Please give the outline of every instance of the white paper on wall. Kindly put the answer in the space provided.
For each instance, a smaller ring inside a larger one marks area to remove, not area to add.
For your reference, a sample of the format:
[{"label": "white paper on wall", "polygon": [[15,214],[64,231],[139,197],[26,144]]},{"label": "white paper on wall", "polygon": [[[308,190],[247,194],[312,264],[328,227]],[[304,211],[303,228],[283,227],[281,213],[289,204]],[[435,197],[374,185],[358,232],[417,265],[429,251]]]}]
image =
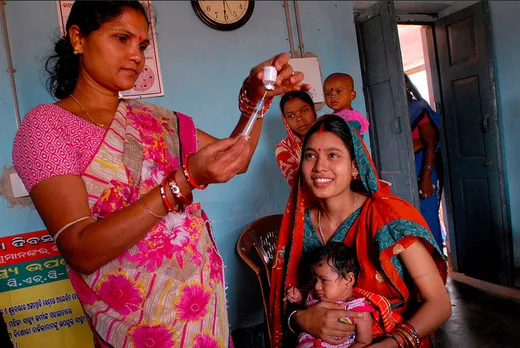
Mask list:
[{"label": "white paper on wall", "polygon": [[[120,96],[133,99],[138,98],[164,96],[163,84],[159,61],[156,37],[154,14],[151,0],[140,1],[147,11],[151,23],[150,28],[150,44],[144,52],[145,58],[145,65],[141,73],[135,83],[133,88],[127,91],[120,92]],[[67,21],[74,1],[67,1],[57,0],[56,3],[57,4],[58,18],[62,36],[65,36],[65,30]]]},{"label": "white paper on wall", "polygon": [[308,57],[304,58],[293,58],[289,60],[289,64],[290,64],[294,71],[299,71],[303,72],[305,76],[303,82],[306,83],[311,84],[312,88],[309,92],[311,95],[314,103],[320,103],[324,102],[324,97],[322,85],[322,80],[318,57]]}]

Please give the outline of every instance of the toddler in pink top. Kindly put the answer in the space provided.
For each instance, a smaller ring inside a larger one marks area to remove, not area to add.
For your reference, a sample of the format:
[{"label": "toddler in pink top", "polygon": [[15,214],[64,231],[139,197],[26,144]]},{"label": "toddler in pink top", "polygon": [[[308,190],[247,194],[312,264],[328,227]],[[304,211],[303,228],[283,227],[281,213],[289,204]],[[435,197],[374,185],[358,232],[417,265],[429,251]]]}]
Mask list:
[{"label": "toddler in pink top", "polygon": [[353,109],[351,104],[356,97],[356,93],[354,89],[354,81],[350,75],[343,73],[333,73],[326,78],[323,86],[326,105],[334,111],[334,114],[340,116],[348,122],[358,122],[359,125],[358,129],[361,135],[368,130],[369,122],[359,111]]}]

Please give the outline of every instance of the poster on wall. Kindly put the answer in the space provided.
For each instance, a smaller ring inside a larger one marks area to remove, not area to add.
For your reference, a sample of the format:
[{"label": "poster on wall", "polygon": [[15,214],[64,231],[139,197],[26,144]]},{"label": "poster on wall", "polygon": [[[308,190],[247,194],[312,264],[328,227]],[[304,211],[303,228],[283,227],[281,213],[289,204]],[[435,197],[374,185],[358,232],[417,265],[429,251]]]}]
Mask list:
[{"label": "poster on wall", "polygon": [[44,230],[0,238],[0,310],[7,325],[9,335],[14,347],[67,348],[93,348],[93,335],[76,294],[68,278],[64,260],[60,255],[52,237]]},{"label": "poster on wall", "polygon": [[[145,58],[145,64],[143,69],[132,89],[126,91],[120,92],[120,96],[127,98],[141,98],[163,96],[164,94],[163,84],[159,61],[157,44],[155,26],[154,13],[151,0],[141,1],[147,12],[151,22],[150,29],[150,44],[144,52]],[[65,36],[65,30],[67,21],[74,1],[65,1],[57,0],[56,2],[58,13],[58,18],[62,36]]]}]

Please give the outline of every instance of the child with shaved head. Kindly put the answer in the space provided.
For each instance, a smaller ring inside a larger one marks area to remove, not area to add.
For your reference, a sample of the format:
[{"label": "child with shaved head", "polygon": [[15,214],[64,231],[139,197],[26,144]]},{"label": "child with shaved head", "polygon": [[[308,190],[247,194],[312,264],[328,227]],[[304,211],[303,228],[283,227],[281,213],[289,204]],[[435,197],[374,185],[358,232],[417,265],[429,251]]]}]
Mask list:
[{"label": "child with shaved head", "polygon": [[343,118],[348,122],[355,124],[355,122],[359,123],[359,127],[356,127],[361,134],[365,133],[368,129],[369,125],[369,121],[358,111],[352,108],[352,102],[356,97],[356,93],[354,89],[354,83],[353,79],[350,75],[343,73],[333,73],[326,78],[323,85],[326,105],[333,110],[335,114]]}]

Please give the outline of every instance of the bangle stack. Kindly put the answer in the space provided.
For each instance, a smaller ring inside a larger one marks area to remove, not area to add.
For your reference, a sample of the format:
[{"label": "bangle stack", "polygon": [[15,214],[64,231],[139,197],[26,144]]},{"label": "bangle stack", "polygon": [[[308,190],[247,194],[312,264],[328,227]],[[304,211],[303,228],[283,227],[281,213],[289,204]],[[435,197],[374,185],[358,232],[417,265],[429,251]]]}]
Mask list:
[{"label": "bangle stack", "polygon": [[191,154],[187,154],[184,156],[183,163],[183,173],[186,179],[191,186],[196,189],[203,190],[207,188],[207,185],[201,185],[197,184],[190,174],[188,168],[188,161]]},{"label": "bangle stack", "polygon": [[391,338],[397,342],[399,348],[418,348],[420,345],[420,339],[418,334],[415,328],[411,324],[407,323],[403,323],[398,325],[392,330],[391,334],[385,336]]},{"label": "bangle stack", "polygon": [[[252,102],[247,95],[247,90],[248,78],[246,78],[243,83],[239,95],[238,100],[238,104],[240,112],[245,116],[249,118],[253,112],[256,107],[256,103]],[[272,103],[273,99],[272,97],[270,98],[266,98],[262,112],[257,118],[262,118],[269,109]]]},{"label": "bangle stack", "polygon": [[162,200],[164,205],[168,211],[168,212],[179,213],[180,211],[180,203],[176,204],[177,209],[174,209],[174,208],[168,199],[166,195],[167,176],[162,181],[160,188],[160,192]]},{"label": "bangle stack", "polygon": [[[184,196],[181,191],[175,180],[170,174],[164,178],[159,186],[161,198],[164,205],[168,212],[179,213],[181,212],[183,207],[191,204],[193,202]],[[142,197],[139,197],[138,200],[142,207],[151,215],[158,219],[162,219],[167,216],[161,216],[151,211],[146,205],[142,199]],[[168,199],[166,192],[166,187],[170,187],[169,188],[174,196],[176,201],[175,208],[172,204]]]},{"label": "bangle stack", "polygon": [[192,203],[188,198],[183,195],[177,183],[173,177],[168,176],[168,184],[173,194],[178,201],[184,205],[189,205]]}]

